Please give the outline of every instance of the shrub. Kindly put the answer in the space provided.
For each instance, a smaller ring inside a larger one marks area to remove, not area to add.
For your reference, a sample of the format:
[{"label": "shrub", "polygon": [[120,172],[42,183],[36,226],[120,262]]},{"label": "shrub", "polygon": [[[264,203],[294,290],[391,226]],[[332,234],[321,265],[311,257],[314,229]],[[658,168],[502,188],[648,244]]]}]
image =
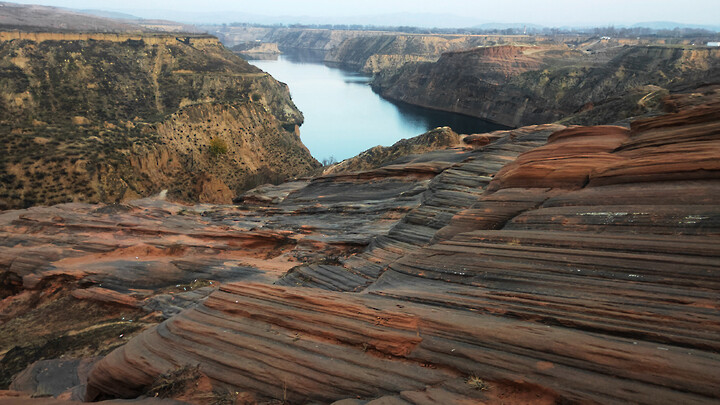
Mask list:
[{"label": "shrub", "polygon": [[477,376],[473,374],[473,375],[468,376],[465,381],[468,386],[473,389],[484,391],[486,391],[490,389],[491,388],[484,380]]},{"label": "shrub", "polygon": [[214,156],[218,156],[222,154],[226,154],[228,151],[228,147],[225,141],[217,137],[211,139],[209,147],[210,153]]}]

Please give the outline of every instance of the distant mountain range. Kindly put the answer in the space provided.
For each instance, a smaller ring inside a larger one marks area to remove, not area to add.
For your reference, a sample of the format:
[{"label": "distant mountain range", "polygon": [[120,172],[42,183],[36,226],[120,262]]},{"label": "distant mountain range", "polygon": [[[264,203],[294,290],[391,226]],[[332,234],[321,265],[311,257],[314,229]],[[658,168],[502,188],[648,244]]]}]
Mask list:
[{"label": "distant mountain range", "polygon": [[[530,32],[537,32],[549,27],[537,24],[523,23],[484,22],[473,16],[459,16],[451,14],[411,13],[402,13],[337,17],[289,16],[270,16],[232,11],[224,12],[189,12],[160,9],[131,10],[70,9],[0,2],[0,25],[8,27],[15,26],[39,26],[58,29],[66,29],[116,31],[144,30],[143,25],[153,25],[157,30],[157,25],[178,25],[171,30],[196,31],[190,24],[214,24],[247,23],[273,25],[279,24],[326,25],[353,25],[387,27],[409,26],[427,28],[466,28],[486,30],[526,29]],[[653,21],[631,24],[601,24],[618,28],[630,28],[645,27],[656,30],[689,29],[704,29],[720,33],[720,25],[687,24],[668,21]],[[588,26],[564,26],[559,28],[568,30],[588,28]],[[176,20],[185,24],[170,23]]]},{"label": "distant mountain range", "polygon": [[203,32],[193,25],[158,19],[150,20],[141,18],[134,15],[112,11],[96,10],[77,10],[64,8],[34,5],[28,5],[5,2],[0,2],[0,30],[49,31],[114,32],[183,32],[198,33]]},{"label": "distant mountain range", "polygon": [[[316,25],[330,24],[334,25],[393,26],[408,26],[428,28],[471,28],[489,30],[520,29],[526,28],[530,31],[537,31],[550,27],[532,23],[514,22],[489,22],[473,16],[460,16],[452,14],[412,13],[402,13],[337,17],[293,16],[272,16],[246,13],[233,11],[221,12],[188,12],[171,10],[150,9],[146,10],[119,10],[112,12],[93,10],[82,10],[86,12],[105,17],[130,19],[135,18],[172,20],[193,24],[228,24],[237,22],[269,25],[280,24],[287,25],[291,24]],[[611,25],[617,28],[624,28],[645,27],[653,29],[697,28],[720,32],[720,25],[706,25],[690,24],[662,21],[628,24],[601,24],[597,26],[607,26]],[[569,26],[560,28],[572,29],[587,28],[588,26]]]},{"label": "distant mountain range", "polygon": [[141,18],[134,15],[120,12],[92,9],[83,9],[79,10],[73,10],[82,13],[92,15],[100,17],[114,19],[137,20],[141,20]]},{"label": "distant mountain range", "polygon": [[657,21],[653,22],[643,22],[634,24],[629,27],[643,27],[660,30],[665,29],[671,30],[676,28],[697,29],[704,29],[712,31],[720,32],[720,25],[710,25],[688,24],[683,24],[674,22],[664,21]]}]

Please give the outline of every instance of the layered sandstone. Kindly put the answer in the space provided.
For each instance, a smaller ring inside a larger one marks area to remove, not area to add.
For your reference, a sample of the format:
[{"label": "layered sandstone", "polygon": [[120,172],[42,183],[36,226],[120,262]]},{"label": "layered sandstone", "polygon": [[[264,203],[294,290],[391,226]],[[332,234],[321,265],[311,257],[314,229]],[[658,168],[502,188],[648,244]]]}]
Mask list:
[{"label": "layered sandstone", "polygon": [[[720,176],[715,160],[720,143],[720,109],[716,92],[709,88],[666,100],[677,112],[659,117],[634,121],[631,126],[568,127],[553,124],[461,137],[442,129],[382,154],[375,169],[334,173],[276,186],[262,186],[237,199],[238,206],[181,206],[157,198],[107,206],[70,204],[6,212],[0,216],[2,286],[0,348],[3,381],[34,395],[46,391],[64,398],[136,398],[146,393],[159,376],[198,365],[198,384],[207,395],[176,394],[195,403],[212,403],[220,392],[244,402],[391,403],[716,403],[720,391],[718,346],[720,287],[715,279],[720,267]],[[72,371],[62,377],[57,371],[62,365]],[[27,343],[16,344],[19,332]],[[427,143],[428,150],[412,150]]]},{"label": "layered sandstone", "polygon": [[292,402],[331,402],[349,397],[413,403],[449,403],[461,401],[516,401],[606,403],[716,403],[720,385],[714,371],[720,363],[714,338],[720,330],[715,275],[720,269],[720,253],[717,249],[720,181],[708,157],[717,153],[720,109],[715,104],[633,124],[632,130],[616,127],[529,128],[511,132],[448,166],[433,178],[420,204],[362,251],[333,263],[295,268],[273,287],[255,283],[229,283],[204,303],[148,330],[99,362],[89,377],[90,391],[132,398],[157,374],[187,364],[198,364],[215,385],[253,392],[257,399],[284,398]]}]

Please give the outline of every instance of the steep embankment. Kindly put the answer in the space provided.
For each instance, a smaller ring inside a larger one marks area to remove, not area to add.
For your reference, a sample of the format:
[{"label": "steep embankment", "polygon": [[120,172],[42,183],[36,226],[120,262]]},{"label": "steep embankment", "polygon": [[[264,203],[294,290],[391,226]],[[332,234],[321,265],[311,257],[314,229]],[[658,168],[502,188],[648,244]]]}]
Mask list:
[{"label": "steep embankment", "polygon": [[379,31],[333,30],[327,29],[281,28],[248,27],[242,26],[203,26],[206,30],[219,38],[225,46],[232,47],[247,42],[258,41],[270,43],[278,43],[281,51],[292,50],[321,51],[328,51],[335,48],[347,39],[359,37],[370,37],[384,34]]},{"label": "steep embankment", "polygon": [[394,72],[405,64],[421,62],[436,62],[444,52],[507,43],[533,43],[539,39],[534,37],[524,36],[456,35],[417,35],[388,33],[378,36],[362,36],[346,39],[329,51],[325,58],[326,62],[336,63],[351,69],[373,74],[382,73],[387,74]]},{"label": "steep embankment", "polygon": [[373,82],[374,89],[387,98],[436,109],[463,113],[511,126],[548,122],[575,115],[568,123],[596,124],[614,122],[656,110],[660,98],[667,94],[667,90],[720,81],[720,50],[701,47],[632,46],[620,48],[600,54],[590,54],[557,46],[519,47],[502,46],[446,53],[435,63],[414,64],[406,66],[398,72],[382,75]]},{"label": "steep embankment", "polygon": [[241,43],[230,48],[234,52],[245,54],[280,54],[281,52],[278,47],[278,43],[274,43],[258,42],[253,41]]},{"label": "steep embankment", "polygon": [[227,202],[239,191],[266,181],[275,181],[304,173],[318,165],[296,135],[302,116],[291,101],[287,87],[230,52],[213,37],[182,37],[154,35],[23,33],[14,32],[0,35],[6,40],[0,42],[0,135],[3,151],[0,161],[0,209],[71,201],[110,202],[132,199],[169,189],[171,196],[185,200]]}]

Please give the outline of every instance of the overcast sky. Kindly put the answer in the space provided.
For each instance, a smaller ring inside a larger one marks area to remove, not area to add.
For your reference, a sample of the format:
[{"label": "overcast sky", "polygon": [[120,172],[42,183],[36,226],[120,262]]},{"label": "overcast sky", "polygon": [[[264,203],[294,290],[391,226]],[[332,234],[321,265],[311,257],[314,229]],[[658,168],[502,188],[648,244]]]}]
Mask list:
[{"label": "overcast sky", "polygon": [[76,0],[17,0],[17,3],[50,5],[82,9],[86,8],[121,11],[137,15],[148,9],[165,9],[183,12],[209,13],[230,11],[271,16],[293,16],[344,17],[398,13],[429,13],[448,14],[474,18],[479,22],[532,23],[548,26],[625,24],[653,21],[670,21],[688,24],[720,24],[720,0],[513,0],[509,1],[495,0],[358,0],[254,0],[250,1],[236,0]]}]

